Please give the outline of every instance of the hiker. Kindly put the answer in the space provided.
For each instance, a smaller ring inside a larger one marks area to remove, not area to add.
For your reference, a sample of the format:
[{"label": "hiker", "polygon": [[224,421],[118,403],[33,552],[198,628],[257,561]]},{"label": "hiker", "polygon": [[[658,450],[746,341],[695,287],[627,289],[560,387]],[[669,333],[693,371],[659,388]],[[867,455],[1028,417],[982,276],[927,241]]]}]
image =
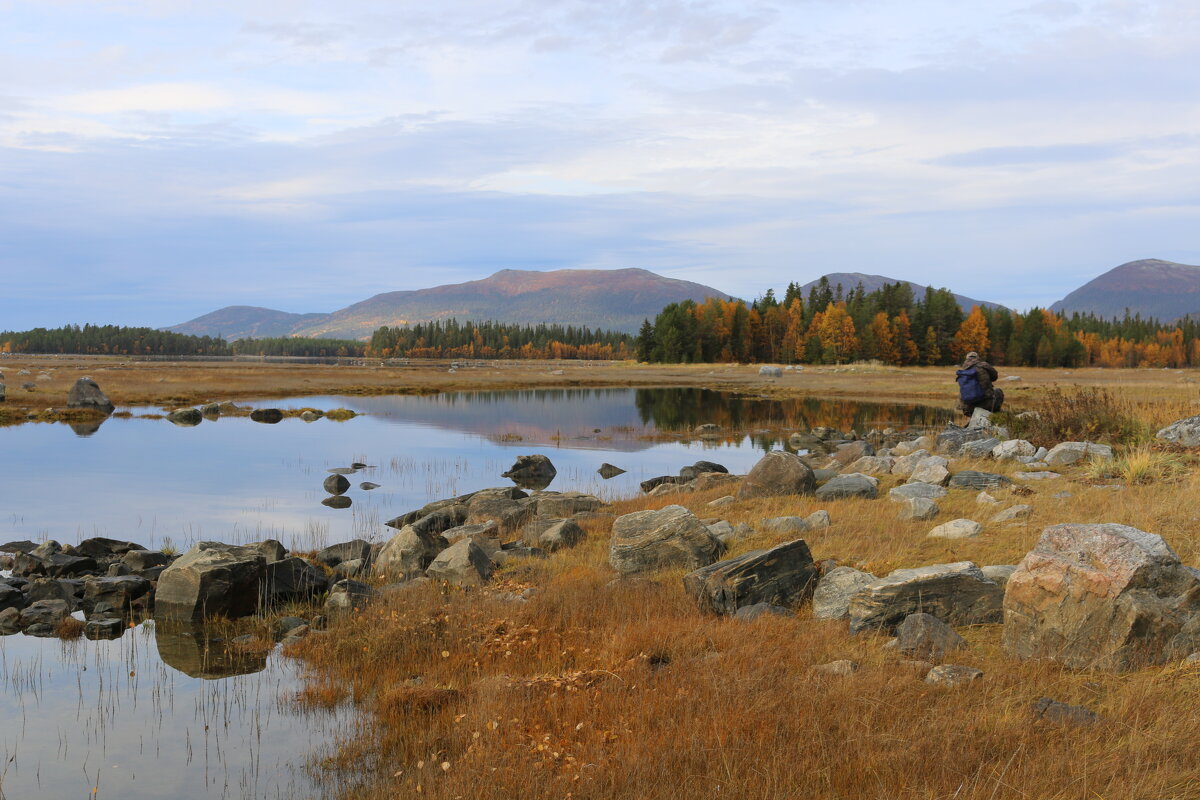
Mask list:
[{"label": "hiker", "polygon": [[971,417],[977,407],[990,412],[1000,412],[1004,399],[1003,390],[994,387],[992,383],[998,379],[997,369],[980,359],[977,353],[971,351],[965,358],[961,368],[956,373],[956,378],[959,385],[959,399],[956,407],[967,417]]}]

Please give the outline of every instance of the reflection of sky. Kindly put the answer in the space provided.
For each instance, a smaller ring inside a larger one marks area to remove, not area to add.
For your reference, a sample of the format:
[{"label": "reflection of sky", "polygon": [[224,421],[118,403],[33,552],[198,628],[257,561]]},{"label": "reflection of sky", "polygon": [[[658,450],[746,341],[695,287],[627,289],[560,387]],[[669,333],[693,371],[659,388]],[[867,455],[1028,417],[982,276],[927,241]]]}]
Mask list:
[{"label": "reflection of sky", "polygon": [[[244,418],[226,418],[185,429],[162,420],[109,419],[93,437],[81,438],[64,425],[25,425],[0,429],[0,484],[5,490],[0,514],[0,540],[53,538],[65,543],[98,534],[160,547],[168,537],[178,547],[197,540],[249,541],[272,537],[290,546],[310,546],[357,537],[380,539],[387,533],[381,522],[434,499],[506,483],[500,476],[520,453],[545,453],[560,473],[549,489],[590,491],[606,497],[636,493],[638,482],[657,475],[672,474],[701,458],[721,462],[734,472],[747,470],[762,453],[748,445],[638,442],[639,452],[622,451],[620,442],[573,439],[601,424],[640,424],[631,389],[543,402],[449,403],[437,398],[311,398],[274,402],[283,407],[368,407],[389,401],[379,412],[341,423],[287,419],[277,425],[263,425]],[[321,506],[326,469],[362,461],[376,467],[351,476],[353,508],[339,511]],[[516,423],[531,426],[541,420],[551,432],[562,430],[565,439],[556,443],[545,439],[503,443],[486,437]],[[629,471],[610,481],[601,480],[595,471],[606,461]],[[382,485],[370,493],[357,487],[365,479]]]},{"label": "reflection of sky", "polygon": [[192,679],[159,662],[152,627],[148,625],[111,642],[82,640],[72,643],[18,636],[0,637],[0,757],[3,761],[0,798],[52,798],[85,797],[98,786],[97,798],[286,798],[312,796],[313,789],[303,776],[306,760],[341,730],[346,720],[324,714],[296,715],[289,703],[279,701],[298,690],[295,662],[273,657],[262,672],[214,681]]}]

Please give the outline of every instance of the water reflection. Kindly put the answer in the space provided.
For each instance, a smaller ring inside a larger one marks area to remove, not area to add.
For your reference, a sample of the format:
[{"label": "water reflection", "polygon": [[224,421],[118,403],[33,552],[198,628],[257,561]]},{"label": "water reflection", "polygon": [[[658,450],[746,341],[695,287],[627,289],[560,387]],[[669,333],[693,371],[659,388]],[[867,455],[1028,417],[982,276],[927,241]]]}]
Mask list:
[{"label": "water reflection", "polygon": [[158,654],[163,662],[174,669],[193,678],[216,679],[262,672],[267,666],[267,653],[259,648],[243,649],[211,634],[203,626],[168,622],[157,620],[155,626],[155,636]]}]

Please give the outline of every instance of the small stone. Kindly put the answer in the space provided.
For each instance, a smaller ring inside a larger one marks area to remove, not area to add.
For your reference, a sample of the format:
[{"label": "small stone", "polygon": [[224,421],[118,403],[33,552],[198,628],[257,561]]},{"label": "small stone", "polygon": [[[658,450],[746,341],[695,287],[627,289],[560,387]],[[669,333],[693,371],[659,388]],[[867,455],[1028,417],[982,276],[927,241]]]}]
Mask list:
[{"label": "small stone", "polygon": [[982,533],[982,525],[972,520],[966,519],[957,519],[935,527],[926,536],[930,538],[959,539],[976,537]]},{"label": "small stone", "polygon": [[728,495],[707,503],[706,506],[710,508],[718,508],[726,506],[736,502],[736,498],[730,495]]},{"label": "small stone", "polygon": [[842,659],[827,663],[813,666],[810,670],[814,673],[840,677],[846,677],[855,673],[859,668],[859,663],[846,659]]},{"label": "small stone", "polygon": [[598,470],[598,474],[604,479],[607,480],[617,476],[626,472],[627,471],[608,463],[603,463]]},{"label": "small stone", "polygon": [[929,614],[918,612],[907,616],[896,628],[897,649],[903,654],[926,661],[939,662],[947,652],[966,647],[966,641],[944,622]]},{"label": "small stone", "polygon": [[914,497],[906,501],[902,506],[898,518],[902,521],[926,521],[934,518],[940,513],[940,509],[934,501],[920,497]]},{"label": "small stone", "polygon": [[348,480],[344,475],[338,474],[332,474],[324,479],[323,486],[326,492],[332,495],[342,495],[350,488],[350,484]]},{"label": "small stone", "polygon": [[765,519],[760,522],[759,527],[764,530],[774,533],[787,534],[798,534],[808,530],[808,526],[803,518],[796,516],[785,516],[773,518]]},{"label": "small stone", "polygon": [[367,481],[360,483],[360,489],[367,491],[369,491],[380,487],[380,485],[376,483]]},{"label": "small stone", "polygon": [[1092,711],[1081,706],[1071,705],[1057,701],[1047,697],[1042,697],[1033,704],[1033,714],[1035,719],[1058,723],[1077,725],[1089,725],[1100,721],[1100,717]]},{"label": "small stone", "polygon": [[732,616],[737,620],[749,622],[754,620],[763,615],[778,616],[791,616],[792,612],[788,609],[777,605],[764,602],[741,607],[736,610]]},{"label": "small stone", "polygon": [[809,514],[804,520],[809,530],[819,530],[829,528],[832,524],[830,515],[827,511],[822,509]]},{"label": "small stone", "polygon": [[976,668],[959,665],[940,665],[932,668],[924,679],[927,684],[952,688],[968,684],[982,677],[984,672]]},{"label": "small stone", "polygon": [[1014,473],[1014,477],[1018,480],[1033,481],[1053,479],[1062,477],[1057,473],[1046,471],[1038,471],[1034,472],[1018,472]]},{"label": "small stone", "polygon": [[1000,501],[986,491],[981,491],[976,499],[976,503],[980,505],[995,505],[1000,503]]},{"label": "small stone", "polygon": [[1032,507],[1028,505],[1023,504],[1010,507],[1001,511],[992,517],[990,523],[1004,523],[1026,518],[1032,515],[1033,511]]}]

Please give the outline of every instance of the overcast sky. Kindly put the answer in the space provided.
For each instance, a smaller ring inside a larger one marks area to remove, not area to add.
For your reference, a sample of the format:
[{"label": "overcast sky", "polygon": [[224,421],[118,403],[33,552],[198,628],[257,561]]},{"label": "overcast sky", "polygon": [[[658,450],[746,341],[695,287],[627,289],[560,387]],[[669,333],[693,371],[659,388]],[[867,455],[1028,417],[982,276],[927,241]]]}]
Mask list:
[{"label": "overcast sky", "polygon": [[90,321],[164,326],[231,304],[262,305],[295,312],[330,311],[376,293],[479,278],[503,268],[642,267],[746,297],[832,271],[858,271],[914,280],[1022,308],[1049,304],[1080,284],[1125,261],[1151,256],[1200,265],[1200,6],[1197,2],[885,0],[690,2],[683,0],[339,0],[165,0],[0,2],[0,329]]}]

